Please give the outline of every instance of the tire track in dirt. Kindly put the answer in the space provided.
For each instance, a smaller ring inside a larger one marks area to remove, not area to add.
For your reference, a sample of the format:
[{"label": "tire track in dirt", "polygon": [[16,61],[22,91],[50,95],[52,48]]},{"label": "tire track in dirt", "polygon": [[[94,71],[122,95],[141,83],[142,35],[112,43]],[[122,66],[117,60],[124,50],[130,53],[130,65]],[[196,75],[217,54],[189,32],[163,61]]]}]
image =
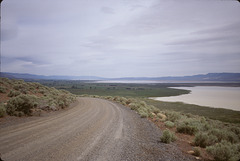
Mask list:
[{"label": "tire track in dirt", "polygon": [[78,98],[78,102],[76,106],[61,113],[46,116],[27,122],[0,128],[0,152],[2,155],[2,159],[9,161],[40,161],[60,161],[95,160],[103,161],[110,160],[181,160],[194,160],[193,157],[182,154],[178,148],[173,144],[168,145],[159,143],[159,137],[162,132],[146,119],[142,119],[133,111],[121,105],[105,100],[93,98]]}]

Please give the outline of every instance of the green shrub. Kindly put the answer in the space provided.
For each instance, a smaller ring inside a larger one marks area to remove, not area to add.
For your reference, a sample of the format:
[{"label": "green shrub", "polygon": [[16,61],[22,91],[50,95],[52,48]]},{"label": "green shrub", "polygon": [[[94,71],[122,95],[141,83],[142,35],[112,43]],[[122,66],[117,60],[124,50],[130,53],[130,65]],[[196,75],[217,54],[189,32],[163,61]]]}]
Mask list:
[{"label": "green shrub", "polygon": [[239,138],[238,137],[234,132],[224,129],[215,129],[217,128],[213,129],[210,131],[209,130],[209,134],[211,134],[217,137],[219,142],[222,142],[220,141],[225,140],[232,143],[236,143],[239,142]]},{"label": "green shrub", "polygon": [[172,128],[176,125],[174,123],[170,121],[166,121],[165,124],[166,127]]},{"label": "green shrub", "polygon": [[233,126],[229,128],[229,130],[236,134],[238,137],[240,141],[240,127]]},{"label": "green shrub", "polygon": [[161,142],[166,143],[167,143],[167,144],[175,141],[176,139],[175,134],[174,136],[174,132],[173,134],[170,130],[166,129],[168,130],[164,130],[163,133],[163,134],[160,138]]},{"label": "green shrub", "polygon": [[15,97],[21,94],[19,91],[12,90],[8,93],[8,97]]},{"label": "green shrub", "polygon": [[2,78],[4,77],[0,78],[0,84],[10,84],[12,82],[7,78]]},{"label": "green shrub", "polygon": [[141,118],[145,118],[148,117],[148,113],[143,110],[142,110],[138,111],[138,112],[141,117]]},{"label": "green shrub", "polygon": [[127,99],[126,104],[128,105],[132,103],[132,102],[136,102],[135,101],[134,99]]},{"label": "green shrub", "polygon": [[129,106],[131,109],[132,110],[137,110],[139,107],[140,106],[136,103],[130,103]]},{"label": "green shrub", "polygon": [[39,93],[44,94],[45,94],[46,91],[41,89],[40,91],[39,89]]},{"label": "green shrub", "polygon": [[153,110],[153,113],[157,114],[161,112],[158,108],[155,107]]},{"label": "green shrub", "polygon": [[198,131],[198,127],[197,127],[194,125],[189,124],[185,123],[179,123],[181,124],[177,125],[177,132],[186,134],[193,135]]},{"label": "green shrub", "polygon": [[207,152],[211,154],[214,158],[217,161],[238,161],[240,158],[239,153],[240,155],[239,147],[238,145],[232,144],[224,140],[220,143],[218,143],[212,146],[210,146],[206,148]]},{"label": "green shrub", "polygon": [[22,89],[23,87],[23,85],[21,84],[15,84],[13,87],[13,89],[18,90]]},{"label": "green shrub", "polygon": [[199,147],[205,148],[207,146],[213,145],[218,142],[218,138],[216,136],[207,134],[207,133],[200,132],[198,133],[197,133],[194,139],[194,144],[197,146],[201,146]]},{"label": "green shrub", "polygon": [[0,117],[4,117],[6,113],[6,109],[4,104],[2,102],[0,105]]},{"label": "green shrub", "polygon": [[168,122],[169,121],[175,122],[176,121],[180,119],[181,118],[181,114],[178,112],[171,111],[167,111],[166,114]]},{"label": "green shrub", "polygon": [[6,93],[7,89],[5,87],[1,86],[0,87],[0,93]]},{"label": "green shrub", "polygon": [[60,95],[59,95],[55,97],[54,96],[50,97],[52,101],[53,102],[59,106],[59,107],[64,108],[68,107],[70,104],[71,103],[75,100],[70,94],[66,95],[68,94],[62,94]]},{"label": "green shrub", "polygon": [[112,100],[114,98],[111,96],[106,96],[105,99]]},{"label": "green shrub", "polygon": [[142,101],[141,100],[139,104],[144,107],[148,107],[147,106],[146,102]]},{"label": "green shrub", "polygon": [[200,156],[201,154],[200,149],[196,147],[192,150],[194,151],[193,155],[196,156]]},{"label": "green shrub", "polygon": [[127,105],[127,102],[126,104],[127,100],[127,99],[123,97],[120,97],[119,102],[124,105]]},{"label": "green shrub", "polygon": [[18,115],[16,116],[22,115],[22,113],[25,115],[31,115],[31,109],[35,107],[37,106],[35,105],[37,105],[35,101],[36,99],[37,98],[31,95],[19,95],[19,96],[12,98],[7,102],[6,111],[9,115]]},{"label": "green shrub", "polygon": [[23,88],[19,91],[23,94],[28,94],[28,93],[27,89]]}]

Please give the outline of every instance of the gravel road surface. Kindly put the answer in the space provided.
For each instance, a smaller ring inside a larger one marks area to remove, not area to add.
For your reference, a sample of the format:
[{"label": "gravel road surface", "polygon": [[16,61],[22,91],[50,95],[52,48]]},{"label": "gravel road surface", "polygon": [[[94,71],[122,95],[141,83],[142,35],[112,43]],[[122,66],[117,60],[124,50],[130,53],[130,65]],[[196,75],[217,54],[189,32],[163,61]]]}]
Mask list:
[{"label": "gravel road surface", "polygon": [[0,126],[0,152],[4,161],[78,161],[82,160],[105,161],[132,160],[136,161],[140,160],[144,161],[149,160],[175,161],[186,160],[194,160],[194,157],[185,155],[177,148],[175,144],[164,144],[158,141],[161,135],[161,131],[152,123],[146,119],[142,119],[133,111],[121,105],[105,100],[93,98],[78,98],[76,106],[73,107],[65,111],[47,116],[40,117],[26,122],[17,123],[7,126]]}]

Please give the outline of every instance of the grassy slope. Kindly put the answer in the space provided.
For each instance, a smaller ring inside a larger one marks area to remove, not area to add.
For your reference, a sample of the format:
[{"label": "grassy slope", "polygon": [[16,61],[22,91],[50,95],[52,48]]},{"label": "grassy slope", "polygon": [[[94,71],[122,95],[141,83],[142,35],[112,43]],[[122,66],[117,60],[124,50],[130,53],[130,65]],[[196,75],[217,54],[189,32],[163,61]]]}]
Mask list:
[{"label": "grassy slope", "polygon": [[236,123],[240,123],[240,111],[235,111],[226,109],[218,108],[213,108],[209,107],[201,106],[190,104],[186,104],[179,102],[164,102],[146,99],[147,100],[145,100],[148,104],[153,105],[161,110],[171,110],[180,112],[185,113],[190,113],[196,115],[207,117],[215,120],[219,120],[225,122]]},{"label": "grassy slope", "polygon": [[57,90],[57,89],[44,86],[38,83],[29,83],[25,82],[22,80],[12,80],[5,78],[0,78],[0,117],[4,116],[5,114],[17,116],[30,115],[37,111],[38,115],[42,110],[58,110],[62,108],[68,107],[69,104],[75,100],[75,96],[67,91],[61,90]]}]

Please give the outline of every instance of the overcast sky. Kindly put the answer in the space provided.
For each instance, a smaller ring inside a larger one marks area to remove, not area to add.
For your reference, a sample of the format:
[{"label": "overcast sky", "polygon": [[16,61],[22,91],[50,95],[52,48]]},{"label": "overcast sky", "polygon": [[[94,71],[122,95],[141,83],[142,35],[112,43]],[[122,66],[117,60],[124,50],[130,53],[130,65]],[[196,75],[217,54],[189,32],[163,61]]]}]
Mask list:
[{"label": "overcast sky", "polygon": [[176,76],[202,74],[213,72],[240,72],[240,2],[232,0],[66,0],[4,0],[2,3],[2,71],[7,72],[28,73],[46,75],[66,75],[87,76],[91,75],[105,77],[124,77],[131,76],[135,77],[142,76],[150,77],[167,76]]}]

